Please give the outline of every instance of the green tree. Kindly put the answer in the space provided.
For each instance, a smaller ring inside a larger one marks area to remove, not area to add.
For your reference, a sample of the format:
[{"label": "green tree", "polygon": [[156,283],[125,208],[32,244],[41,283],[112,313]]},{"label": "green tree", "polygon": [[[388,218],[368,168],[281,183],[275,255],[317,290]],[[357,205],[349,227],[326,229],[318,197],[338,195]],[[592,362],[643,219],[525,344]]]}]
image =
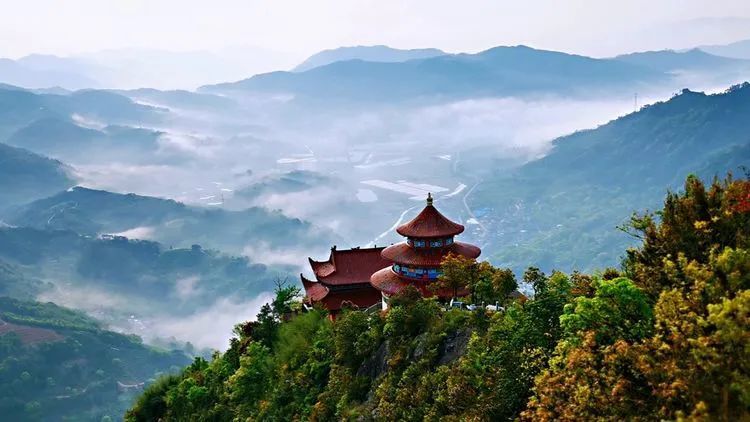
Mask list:
[{"label": "green tree", "polygon": [[451,291],[453,299],[457,297],[460,291],[476,287],[478,276],[478,265],[475,260],[456,254],[450,253],[444,257],[441,263],[441,274],[435,283],[432,283],[430,287],[435,291],[442,290]]}]

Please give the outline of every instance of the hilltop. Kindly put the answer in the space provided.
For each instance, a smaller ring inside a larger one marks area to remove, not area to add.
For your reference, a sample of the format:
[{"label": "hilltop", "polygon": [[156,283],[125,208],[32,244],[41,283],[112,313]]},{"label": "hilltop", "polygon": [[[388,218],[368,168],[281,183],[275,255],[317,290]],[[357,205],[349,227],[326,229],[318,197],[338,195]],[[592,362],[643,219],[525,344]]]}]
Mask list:
[{"label": "hilltop", "polygon": [[[230,348],[210,361],[198,358],[177,376],[164,377],[147,389],[125,416],[127,421],[170,420],[482,420],[676,420],[687,414],[710,420],[742,420],[750,416],[748,395],[748,315],[750,307],[750,179],[716,181],[708,188],[694,176],[689,176],[681,193],[667,195],[658,222],[650,213],[633,218],[629,230],[643,242],[627,252],[621,271],[611,268],[591,274],[554,272],[548,275],[533,266],[524,271],[523,282],[534,289],[532,298],[505,295],[516,283],[511,271],[484,266],[492,281],[477,277],[465,284],[502,305],[496,309],[463,310],[422,296],[415,288],[390,298],[387,311],[372,313],[350,308],[332,323],[321,308],[303,311],[295,301],[298,288],[279,287],[274,301],[260,310],[256,321],[238,324]],[[447,263],[443,262],[443,272],[460,270]]]},{"label": "hilltop", "polygon": [[352,60],[360,60],[370,62],[402,62],[414,59],[421,59],[445,55],[446,53],[441,50],[433,48],[415,49],[399,49],[393,48],[383,45],[376,45],[372,46],[361,46],[341,47],[333,49],[324,50],[311,56],[295,67],[292,72],[302,72],[314,68],[324,66],[336,62]]}]

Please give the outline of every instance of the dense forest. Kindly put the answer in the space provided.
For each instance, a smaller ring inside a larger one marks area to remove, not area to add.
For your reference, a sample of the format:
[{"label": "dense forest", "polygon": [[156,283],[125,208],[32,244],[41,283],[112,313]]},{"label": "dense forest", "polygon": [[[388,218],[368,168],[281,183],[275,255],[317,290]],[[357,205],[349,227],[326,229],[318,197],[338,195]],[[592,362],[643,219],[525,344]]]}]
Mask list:
[{"label": "dense forest", "polygon": [[10,421],[33,420],[67,421],[118,420],[144,385],[169,370],[175,372],[190,361],[183,352],[162,350],[147,346],[136,335],[126,335],[106,330],[100,323],[80,312],[60,307],[52,303],[22,301],[0,296],[0,415],[0,419]]},{"label": "dense forest", "polygon": [[[627,250],[620,269],[609,268],[590,274],[553,272],[549,275],[530,267],[518,282],[509,270],[454,259],[444,263],[444,283],[463,283],[472,290],[475,302],[501,302],[498,311],[447,309],[445,305],[410,291],[392,299],[389,311],[371,314],[351,309],[332,324],[322,309],[300,313],[296,287],[279,287],[275,301],[263,307],[256,321],[237,325],[230,348],[209,360],[198,358],[178,375],[164,376],[146,390],[125,417],[131,421],[172,420],[557,420],[747,420],[750,416],[750,199],[750,179],[714,180],[708,188],[696,176],[689,176],[681,193],[669,193],[660,212],[634,215],[622,229],[641,241],[640,246]],[[509,294],[520,281],[534,290],[530,297]]]}]

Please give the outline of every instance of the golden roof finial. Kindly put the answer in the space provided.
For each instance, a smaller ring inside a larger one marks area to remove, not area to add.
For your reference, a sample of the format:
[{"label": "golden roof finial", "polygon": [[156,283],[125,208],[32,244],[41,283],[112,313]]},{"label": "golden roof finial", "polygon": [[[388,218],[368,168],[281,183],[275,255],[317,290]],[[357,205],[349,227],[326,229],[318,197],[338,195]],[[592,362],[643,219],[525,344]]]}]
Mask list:
[{"label": "golden roof finial", "polygon": [[428,193],[427,201],[427,205],[430,206],[434,205],[433,204],[433,196],[432,198],[431,193]]}]

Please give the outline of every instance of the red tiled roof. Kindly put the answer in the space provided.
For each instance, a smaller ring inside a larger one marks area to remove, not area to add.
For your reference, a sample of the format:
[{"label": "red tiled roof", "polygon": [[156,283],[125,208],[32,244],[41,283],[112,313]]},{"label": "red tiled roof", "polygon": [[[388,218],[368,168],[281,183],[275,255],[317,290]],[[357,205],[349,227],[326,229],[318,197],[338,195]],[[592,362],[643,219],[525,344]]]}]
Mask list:
[{"label": "red tiled roof", "polygon": [[410,265],[422,267],[436,267],[440,266],[442,260],[448,253],[452,253],[470,258],[475,259],[481,254],[481,250],[477,247],[473,245],[461,242],[455,242],[450,246],[443,248],[426,248],[422,251],[417,250],[406,243],[402,242],[388,247],[383,250],[381,255],[387,260],[404,265]]},{"label": "red tiled roof", "polygon": [[303,286],[305,290],[306,294],[305,300],[308,302],[316,302],[320,301],[328,295],[329,289],[321,283],[309,280],[300,274]]},{"label": "red tiled roof", "polygon": [[[412,285],[421,291],[423,296],[427,297],[431,297],[436,295],[441,298],[452,298],[452,292],[447,289],[440,289],[436,292],[428,287],[435,280],[411,280],[405,279],[394,273],[390,267],[384,268],[373,274],[370,280],[371,285],[389,297],[399,292],[407,286]],[[469,294],[468,290],[462,289],[458,291],[458,296],[465,296]]]},{"label": "red tiled roof", "polygon": [[364,309],[381,302],[382,297],[379,291],[374,288],[370,285],[354,290],[343,292],[330,292],[322,302],[328,311],[335,311],[340,310],[343,306],[347,302],[357,308]]},{"label": "red tiled roof", "polygon": [[330,311],[337,311],[341,309],[344,303],[349,303],[355,307],[360,308],[367,308],[380,302],[381,298],[380,292],[370,285],[368,279],[368,284],[363,284],[354,289],[349,289],[342,291],[338,291],[332,290],[320,282],[308,280],[301,274],[301,280],[306,292],[305,302],[310,304],[315,303],[321,303],[324,307]]},{"label": "red tiled roof", "polygon": [[384,248],[369,248],[342,250],[332,249],[328,260],[320,262],[309,259],[313,271],[318,281],[325,285],[365,284],[369,282],[370,277],[373,273],[381,268],[392,265],[380,255]]},{"label": "red tiled roof", "polygon": [[439,212],[432,204],[432,198],[428,197],[427,206],[412,220],[398,227],[396,230],[400,235],[408,237],[422,238],[445,237],[457,235],[464,231],[464,226],[450,220]]}]

